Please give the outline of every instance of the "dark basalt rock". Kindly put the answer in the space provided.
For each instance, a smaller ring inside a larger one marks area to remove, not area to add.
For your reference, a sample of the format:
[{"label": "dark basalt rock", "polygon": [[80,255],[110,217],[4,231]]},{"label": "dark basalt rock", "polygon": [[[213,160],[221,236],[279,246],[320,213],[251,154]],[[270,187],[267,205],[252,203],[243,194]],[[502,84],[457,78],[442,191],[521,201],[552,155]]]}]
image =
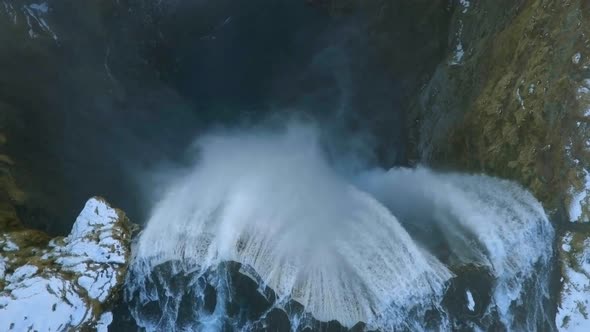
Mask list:
[{"label": "dark basalt rock", "polygon": [[287,331],[291,330],[291,323],[288,316],[286,312],[281,309],[275,308],[268,313],[262,322],[254,325],[254,330],[258,330],[263,331],[261,330],[274,331]]},{"label": "dark basalt rock", "polygon": [[210,314],[214,312],[217,304],[217,292],[214,287],[210,284],[205,285],[204,295],[203,293],[204,301],[204,310],[208,313]]},{"label": "dark basalt rock", "polygon": [[[274,296],[267,297],[259,291],[259,286],[257,282],[250,277],[240,272],[241,265],[237,263],[231,262],[226,264],[229,281],[230,300],[227,304],[227,312],[230,317],[240,317],[239,320],[246,320],[251,321],[263,316],[263,314],[269,310],[274,302]],[[273,292],[269,289],[264,291],[266,292]]]},{"label": "dark basalt rock", "polygon": [[[489,268],[484,266],[472,265],[465,265],[457,268],[454,272],[458,275],[451,280],[448,288],[443,299],[442,304],[449,312],[453,313],[453,318],[456,327],[463,328],[467,328],[465,322],[479,323],[486,312],[491,302],[492,290],[495,283],[495,279]],[[467,290],[471,293],[475,304],[472,311],[469,307],[469,301],[467,297]]]},{"label": "dark basalt rock", "polygon": [[[122,307],[118,307],[115,323],[121,322],[125,326],[131,326],[124,317],[135,316],[157,328],[167,330],[174,328],[197,329],[201,327],[199,321],[218,319],[224,330],[231,331],[242,328],[257,331],[321,331],[330,332],[365,331],[365,324],[360,322],[350,329],[344,327],[337,321],[323,322],[313,319],[310,315],[305,313],[305,307],[294,301],[279,305],[276,303],[277,299],[273,291],[268,288],[261,288],[260,283],[251,271],[244,275],[242,265],[235,262],[222,263],[202,274],[191,272],[183,272],[183,264],[179,262],[167,262],[156,267],[152,272],[146,287],[151,297],[146,303],[140,303],[135,293],[127,293],[126,297],[132,309],[130,314]],[[132,274],[127,278],[138,278]],[[218,317],[216,310],[223,314]],[[300,325],[293,326],[294,321]]]}]

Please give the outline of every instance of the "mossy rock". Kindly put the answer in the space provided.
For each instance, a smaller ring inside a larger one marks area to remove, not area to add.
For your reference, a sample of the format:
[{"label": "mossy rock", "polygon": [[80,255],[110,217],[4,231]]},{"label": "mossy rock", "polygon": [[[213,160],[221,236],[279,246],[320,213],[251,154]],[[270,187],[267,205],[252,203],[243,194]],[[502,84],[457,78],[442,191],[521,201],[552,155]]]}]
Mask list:
[{"label": "mossy rock", "polygon": [[[585,77],[590,77],[586,61],[590,55],[590,45],[586,37],[590,34],[590,5],[583,0],[562,2],[536,0],[528,1],[473,2],[468,11],[456,11],[453,20],[454,30],[449,34],[450,50],[458,34],[466,53],[463,63],[458,65],[440,64],[426,88],[418,96],[412,107],[413,120],[420,123],[414,130],[416,158],[439,167],[486,173],[518,181],[532,191],[550,211],[555,211],[568,203],[571,188],[583,188],[583,169],[590,164],[587,142],[590,138],[588,120],[584,113],[590,106],[584,98],[580,98],[578,90]],[[582,60],[579,64],[572,60],[577,53]]]}]

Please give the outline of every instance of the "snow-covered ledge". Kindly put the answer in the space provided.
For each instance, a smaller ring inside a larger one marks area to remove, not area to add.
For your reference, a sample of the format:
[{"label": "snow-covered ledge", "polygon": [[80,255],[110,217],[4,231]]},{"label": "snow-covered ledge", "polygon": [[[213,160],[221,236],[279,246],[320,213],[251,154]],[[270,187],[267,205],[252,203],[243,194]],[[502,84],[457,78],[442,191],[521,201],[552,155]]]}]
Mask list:
[{"label": "snow-covered ledge", "polygon": [[108,310],[123,282],[130,253],[131,237],[134,227],[121,211],[111,207],[102,198],[92,198],[86,204],[76,221],[69,236],[65,238],[56,238],[49,241],[46,246],[31,245],[31,238],[43,237],[40,232],[23,230],[0,234],[0,331],[62,331],[66,330],[95,329],[105,331],[112,320],[112,315]]},{"label": "snow-covered ledge", "polygon": [[561,247],[559,248],[562,273],[562,289],[560,295],[560,301],[556,318],[556,325],[559,331],[564,331],[572,332],[576,331],[585,332],[590,331],[590,235],[581,233],[566,232],[561,239]]}]

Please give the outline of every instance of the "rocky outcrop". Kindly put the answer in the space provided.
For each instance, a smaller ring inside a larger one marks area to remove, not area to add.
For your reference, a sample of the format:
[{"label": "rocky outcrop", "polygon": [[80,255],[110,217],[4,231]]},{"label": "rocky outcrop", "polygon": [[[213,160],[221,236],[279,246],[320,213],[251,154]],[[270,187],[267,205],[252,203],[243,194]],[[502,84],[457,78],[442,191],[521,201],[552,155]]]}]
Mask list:
[{"label": "rocky outcrop", "polygon": [[557,329],[565,331],[586,331],[590,329],[590,243],[585,225],[567,226],[569,222],[590,222],[590,175],[590,83],[590,2],[579,0],[557,1],[540,0],[524,1],[480,1],[456,0],[448,40],[448,53],[446,59],[438,65],[427,83],[416,95],[411,104],[411,121],[415,160],[440,167],[485,173],[515,180],[526,186],[541,200],[555,223],[568,229],[558,239],[559,254],[556,263],[561,271],[560,297],[555,320]]},{"label": "rocky outcrop", "polygon": [[491,174],[518,181],[534,193],[543,203],[555,223],[567,229],[558,240],[559,254],[556,263],[561,269],[560,297],[555,322],[558,329],[565,331],[586,331],[590,329],[590,241],[584,225],[566,226],[570,222],[590,222],[590,175],[590,83],[590,3],[582,0],[554,1],[545,0],[515,1],[510,0],[490,1],[456,0],[451,23],[446,60],[439,64],[426,85],[416,95],[411,105],[414,146],[414,159],[441,167]]},{"label": "rocky outcrop", "polygon": [[101,198],[93,198],[88,201],[76,221],[68,237],[49,239],[45,234],[36,231],[21,229],[0,234],[0,330],[24,330],[57,331],[90,328],[105,330],[112,319],[112,314],[106,311],[115,299],[125,276],[130,252],[130,242],[133,226],[121,211],[112,208]]},{"label": "rocky outcrop", "polygon": [[22,331],[27,330],[50,331],[78,330],[87,328],[105,330],[113,317],[108,311],[115,300],[126,273],[130,252],[131,236],[135,226],[131,224],[122,211],[112,208],[102,198],[93,198],[88,201],[73,226],[71,233],[66,237],[51,238],[45,232],[24,228],[16,209],[26,202],[26,194],[19,189],[11,173],[15,162],[4,153],[4,144],[7,139],[0,125],[0,331]]},{"label": "rocky outcrop", "polygon": [[587,168],[590,163],[589,141],[590,137],[590,44],[587,39],[590,32],[590,3],[582,0],[554,1],[543,0],[525,1],[474,1],[462,0],[456,2],[449,35],[449,50],[446,61],[438,65],[431,79],[418,95],[412,107],[413,116],[416,159],[443,167],[448,166],[469,171],[483,172],[519,181],[533,192],[551,212],[567,210],[571,221],[587,221],[589,217],[587,205]]},{"label": "rocky outcrop", "polygon": [[561,280],[562,288],[560,295],[559,304],[556,320],[556,325],[559,331],[590,331],[590,238],[589,234],[567,232],[560,240],[562,245],[559,249],[559,253],[562,276]]}]

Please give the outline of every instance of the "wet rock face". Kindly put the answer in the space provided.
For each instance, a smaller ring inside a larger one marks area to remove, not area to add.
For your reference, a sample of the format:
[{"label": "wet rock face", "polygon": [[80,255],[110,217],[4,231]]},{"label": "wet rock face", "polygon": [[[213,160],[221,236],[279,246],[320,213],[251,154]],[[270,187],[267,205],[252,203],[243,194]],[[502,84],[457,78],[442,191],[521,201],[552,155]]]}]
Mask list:
[{"label": "wet rock face", "polygon": [[[205,272],[197,272],[199,268],[177,261],[169,261],[156,267],[147,279],[142,275],[134,275],[135,269],[128,277],[129,283],[140,282],[130,289],[126,289],[126,299],[132,312],[125,312],[126,308],[122,308],[115,315],[114,331],[123,331],[136,328],[133,324],[126,326],[125,320],[132,321],[123,317],[130,314],[140,326],[149,331],[165,330],[170,331],[199,330],[211,329],[229,331],[233,330],[256,331],[288,331],[309,332],[314,331],[341,332],[370,331],[364,323],[360,322],[350,328],[346,328],[336,321],[325,322],[316,320],[296,301],[277,298],[272,289],[266,287],[252,274],[239,263],[227,262]],[[434,330],[440,329],[443,321],[450,323],[446,328],[452,328],[459,331],[469,331],[480,329],[504,330],[506,327],[499,323],[498,314],[493,307],[491,289],[495,279],[487,267],[466,265],[456,268],[457,276],[451,280],[440,307],[428,311],[419,319],[424,319],[428,328]],[[411,331],[410,326],[401,331]],[[541,329],[549,328],[545,324]]]},{"label": "wet rock face", "polygon": [[586,331],[590,329],[590,237],[589,233],[580,233],[566,232],[560,239],[561,245],[559,249],[560,267],[562,272],[560,297],[557,314],[555,322],[559,331]]},{"label": "wet rock face", "polygon": [[[292,331],[307,332],[314,331],[337,332],[354,332],[367,331],[365,323],[360,322],[351,328],[346,328],[336,321],[324,322],[315,319],[296,301],[277,298],[273,290],[263,285],[253,271],[236,262],[225,262],[207,271],[199,271],[198,267],[178,261],[169,261],[157,266],[147,279],[142,275],[133,275],[139,270],[132,270],[127,278],[131,284],[139,281],[134,288],[126,289],[126,298],[130,305],[131,313],[117,312],[113,326],[115,331],[137,328],[133,325],[126,327],[120,324],[123,315],[130,314],[136,319],[141,328],[151,331],[217,330],[224,331]],[[139,294],[144,290],[147,296]]]},{"label": "wet rock face", "polygon": [[492,299],[492,291],[494,283],[494,277],[492,272],[486,267],[473,265],[466,265],[458,268],[455,272],[457,276],[451,280],[442,303],[451,312],[455,313],[454,322],[455,328],[460,329],[472,328],[478,324],[486,313]]},{"label": "wet rock face", "polygon": [[439,64],[428,83],[416,98],[412,111],[415,119],[416,154],[418,159],[445,167],[461,168],[471,171],[480,171],[519,181],[531,190],[552,213],[560,209],[570,210],[569,216],[563,216],[572,221],[588,221],[587,209],[579,207],[579,202],[586,202],[587,181],[585,168],[590,164],[588,145],[590,139],[588,89],[590,49],[588,42],[590,8],[587,1],[457,1],[448,38],[449,50],[446,60]]},{"label": "wet rock face", "polygon": [[133,226],[121,211],[112,208],[101,198],[93,198],[88,201],[74,224],[72,231],[68,237],[51,239],[41,232],[19,228],[10,230],[4,229],[0,230],[0,330],[34,330],[45,331],[78,330],[86,328],[94,328],[105,332],[112,319],[112,315],[108,312],[123,282],[130,253],[130,243]]}]

